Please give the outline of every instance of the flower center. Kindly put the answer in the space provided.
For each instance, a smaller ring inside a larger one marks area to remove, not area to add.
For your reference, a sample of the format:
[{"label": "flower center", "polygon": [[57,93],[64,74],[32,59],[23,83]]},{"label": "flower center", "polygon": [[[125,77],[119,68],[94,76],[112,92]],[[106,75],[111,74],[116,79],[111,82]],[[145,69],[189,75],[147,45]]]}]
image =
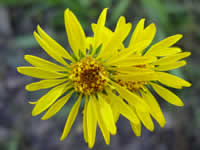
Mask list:
[{"label": "flower center", "polygon": [[79,92],[83,93],[87,95],[90,95],[103,90],[106,84],[106,80],[102,77],[104,76],[108,76],[108,72],[104,69],[103,65],[90,56],[87,56],[78,62],[74,64],[73,63],[72,72],[72,79],[74,87],[75,90]]},{"label": "flower center", "polygon": [[146,83],[147,85],[147,82],[145,81],[125,81],[118,79],[117,82],[122,86],[126,88],[130,91],[132,92],[136,92],[143,88]]}]

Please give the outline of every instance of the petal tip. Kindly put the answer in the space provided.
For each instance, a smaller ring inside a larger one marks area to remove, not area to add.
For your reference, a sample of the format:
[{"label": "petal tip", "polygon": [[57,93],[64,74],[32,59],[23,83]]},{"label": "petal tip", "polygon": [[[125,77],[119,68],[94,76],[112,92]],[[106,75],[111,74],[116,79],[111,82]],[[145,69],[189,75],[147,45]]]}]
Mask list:
[{"label": "petal tip", "polygon": [[44,115],[41,119],[41,120],[45,120],[50,119]]},{"label": "petal tip", "polygon": [[17,67],[17,72],[21,73],[22,72],[22,68],[21,67]]},{"label": "petal tip", "polygon": [[37,116],[38,114],[33,110],[32,112],[32,116]]},{"label": "petal tip", "polygon": [[63,141],[65,138],[63,135],[60,137],[60,141]]}]

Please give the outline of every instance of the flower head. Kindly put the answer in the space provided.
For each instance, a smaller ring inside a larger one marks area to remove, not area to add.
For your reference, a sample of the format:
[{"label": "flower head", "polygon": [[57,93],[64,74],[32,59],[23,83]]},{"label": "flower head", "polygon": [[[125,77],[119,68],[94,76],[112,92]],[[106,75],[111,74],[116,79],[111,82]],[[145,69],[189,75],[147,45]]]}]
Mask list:
[{"label": "flower head", "polygon": [[136,136],[140,136],[141,132],[141,122],[148,130],[153,131],[154,127],[151,117],[155,118],[162,128],[165,124],[165,119],[157,101],[151,93],[150,88],[154,90],[165,100],[172,104],[179,106],[183,106],[182,101],[173,93],[161,85],[179,89],[191,86],[189,82],[168,73],[167,71],[184,66],[187,62],[183,59],[191,54],[188,52],[183,52],[180,48],[172,46],[183,36],[179,34],[167,38],[153,45],[147,51],[147,48],[154,38],[156,32],[156,28],[154,24],[144,27],[145,20],[141,19],[137,25],[132,35],[128,46],[124,47],[123,43],[131,30],[131,23],[127,23],[124,17],[120,17],[113,32],[105,26],[107,9],[103,10],[96,24],[92,24],[93,36],[86,36],[79,22],[74,14],[68,8],[65,12],[65,23],[68,40],[71,47],[72,52],[70,53],[66,50],[43,31],[39,25],[36,32],[34,32],[34,36],[38,43],[47,53],[50,56],[58,62],[56,64],[38,57],[30,55],[25,55],[24,59],[33,66],[17,67],[18,72],[32,77],[41,79],[40,81],[28,84],[25,88],[29,91],[52,88],[48,92],[37,101],[30,103],[35,105],[31,115],[36,116],[46,111],[42,118],[44,120],[48,119],[57,113],[68,101],[73,94],[76,97],[75,102],[68,116],[62,135],[60,139],[62,140],[66,138],[73,124],[78,113],[81,102],[84,101],[83,116],[83,128],[84,138],[90,148],[92,148],[95,142],[97,123],[103,135],[107,145],[110,143],[110,134],[114,135],[117,132],[116,123],[120,115],[128,119]]}]

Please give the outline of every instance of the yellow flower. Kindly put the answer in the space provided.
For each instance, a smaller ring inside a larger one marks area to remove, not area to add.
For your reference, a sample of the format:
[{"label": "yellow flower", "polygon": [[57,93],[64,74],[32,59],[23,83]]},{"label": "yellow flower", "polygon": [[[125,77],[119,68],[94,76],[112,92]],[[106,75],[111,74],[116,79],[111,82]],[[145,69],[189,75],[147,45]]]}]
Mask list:
[{"label": "yellow flower", "polygon": [[17,67],[18,72],[33,77],[42,79],[40,81],[29,84],[25,87],[29,91],[33,91],[51,88],[48,93],[41,97],[38,101],[30,103],[35,105],[31,115],[36,116],[46,111],[41,120],[48,119],[57,113],[68,101],[71,96],[76,97],[75,102],[69,114],[60,140],[66,138],[73,124],[78,113],[81,102],[84,101],[83,116],[83,128],[84,138],[90,148],[94,146],[95,142],[97,123],[101,131],[105,140],[106,144],[110,144],[110,134],[114,135],[117,132],[116,123],[120,114],[129,120],[136,135],[139,136],[141,132],[141,121],[149,130],[153,131],[153,125],[151,117],[155,118],[163,128],[165,120],[157,102],[149,90],[150,86],[163,98],[169,102],[178,106],[184,105],[177,96],[160,85],[161,84],[175,88],[189,87],[190,83],[178,77],[163,72],[180,67],[187,63],[183,59],[191,54],[188,52],[181,52],[181,48],[171,47],[183,36],[177,35],[169,37],[158,43],[151,46],[147,52],[144,52],[152,41],[155,35],[156,29],[153,23],[144,29],[144,19],[141,19],[132,35],[129,45],[126,48],[123,44],[132,27],[131,23],[126,23],[125,17],[120,17],[113,32],[105,26],[107,9],[103,10],[96,24],[92,23],[93,37],[87,37],[76,17],[68,8],[65,12],[65,23],[68,39],[72,52],[69,53],[60,45],[49,36],[38,26],[34,36],[39,44],[57,63],[53,63],[38,57],[30,55],[25,55],[25,60],[34,66]]}]

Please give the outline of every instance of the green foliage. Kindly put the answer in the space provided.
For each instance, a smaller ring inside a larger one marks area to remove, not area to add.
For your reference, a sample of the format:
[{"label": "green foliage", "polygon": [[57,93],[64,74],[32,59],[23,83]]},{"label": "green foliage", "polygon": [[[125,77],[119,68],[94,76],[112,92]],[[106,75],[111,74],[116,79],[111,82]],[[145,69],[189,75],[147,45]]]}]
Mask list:
[{"label": "green foliage", "polygon": [[38,45],[32,34],[31,35],[27,35],[21,36],[15,38],[15,41],[12,42],[15,42],[10,45],[15,45],[16,47],[23,48],[27,48],[34,47]]},{"label": "green foliage", "polygon": [[131,2],[131,0],[119,0],[115,7],[112,9],[112,21],[116,21],[119,17],[125,13],[129,6]]}]

